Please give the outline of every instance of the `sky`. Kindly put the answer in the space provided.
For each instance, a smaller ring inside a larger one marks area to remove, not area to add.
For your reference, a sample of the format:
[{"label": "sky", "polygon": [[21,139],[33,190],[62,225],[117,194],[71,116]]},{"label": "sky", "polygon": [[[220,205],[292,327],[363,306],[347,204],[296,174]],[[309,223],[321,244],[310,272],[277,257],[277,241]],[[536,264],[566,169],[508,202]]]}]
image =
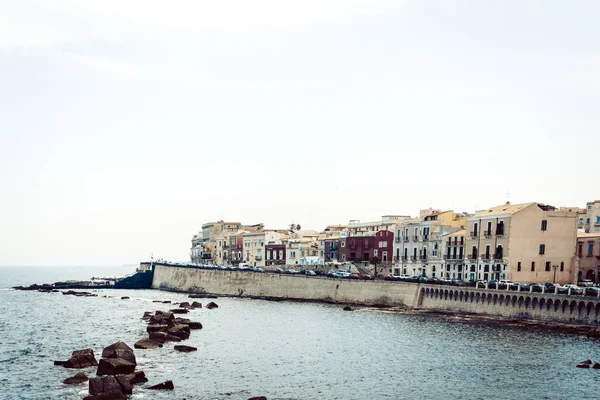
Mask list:
[{"label": "sky", "polygon": [[597,154],[600,144],[600,7],[599,1],[507,0],[499,1],[421,0],[304,0],[300,3],[277,0],[170,1],[127,0],[0,0],[0,265],[122,265],[149,259],[151,255],[175,261],[189,260],[190,240],[206,221],[229,220],[281,229],[293,222],[320,232],[327,224],[344,224],[353,219],[369,222],[387,214],[417,215],[420,209],[429,208],[471,212],[498,204],[536,201],[561,206],[580,206],[600,197],[595,187],[600,171]]}]

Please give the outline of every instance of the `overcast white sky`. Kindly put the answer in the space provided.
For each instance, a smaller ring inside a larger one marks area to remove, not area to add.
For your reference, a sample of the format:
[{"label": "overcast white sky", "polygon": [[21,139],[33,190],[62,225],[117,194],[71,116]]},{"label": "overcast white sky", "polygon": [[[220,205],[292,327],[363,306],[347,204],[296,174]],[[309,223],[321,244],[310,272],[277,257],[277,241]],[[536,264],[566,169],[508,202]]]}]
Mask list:
[{"label": "overcast white sky", "polygon": [[600,133],[600,1],[305,0],[293,3],[280,0],[179,1],[117,0],[0,0],[0,265],[114,265],[132,263],[154,256],[187,261],[191,237],[204,222],[223,219],[283,228],[292,221],[316,230],[352,219],[373,220],[384,214],[418,214],[418,209],[431,207],[469,212],[505,202],[508,191],[512,203],[534,201],[582,207],[598,193]]}]

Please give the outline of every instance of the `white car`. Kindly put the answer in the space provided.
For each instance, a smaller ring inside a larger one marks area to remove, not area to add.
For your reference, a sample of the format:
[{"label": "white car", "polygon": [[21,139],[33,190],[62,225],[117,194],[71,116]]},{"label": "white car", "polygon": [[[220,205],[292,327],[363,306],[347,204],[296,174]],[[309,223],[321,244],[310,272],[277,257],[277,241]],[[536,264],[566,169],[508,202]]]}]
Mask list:
[{"label": "white car", "polygon": [[570,289],[571,294],[580,294],[583,292],[582,288],[576,285],[572,284],[565,284],[564,286],[563,284],[563,289],[566,289],[568,293],[569,289]]}]

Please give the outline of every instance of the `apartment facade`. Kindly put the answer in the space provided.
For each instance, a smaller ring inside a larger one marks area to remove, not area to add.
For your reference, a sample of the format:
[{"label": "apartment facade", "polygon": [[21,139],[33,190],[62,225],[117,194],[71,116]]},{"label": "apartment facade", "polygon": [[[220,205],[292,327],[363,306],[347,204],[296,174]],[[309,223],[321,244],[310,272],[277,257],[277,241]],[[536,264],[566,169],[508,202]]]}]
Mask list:
[{"label": "apartment facade", "polygon": [[449,211],[444,211],[428,209],[420,211],[419,219],[412,219],[396,226],[396,239],[394,243],[394,273],[415,276],[424,276],[438,278],[446,276],[446,260],[444,256],[444,235],[463,229],[466,223],[466,216]]},{"label": "apartment facade", "polygon": [[244,233],[243,236],[244,262],[252,266],[263,267],[265,266],[265,249],[267,244],[272,243],[281,243],[282,233],[281,231],[263,230],[264,231]]},{"label": "apartment facade", "polygon": [[466,239],[466,229],[461,230],[443,235],[443,243],[444,265],[442,273],[442,277],[449,279],[466,280],[471,278],[466,272],[464,262]]},{"label": "apartment facade", "polygon": [[373,258],[377,257],[381,263],[387,263],[391,262],[393,256],[394,232],[387,230],[381,230],[370,236],[351,236],[344,238],[340,238],[340,246],[338,251],[341,259],[338,261],[345,262],[370,263]]},{"label": "apartment facade", "polygon": [[270,267],[285,266],[286,264],[286,245],[281,243],[277,244],[272,243],[265,245],[265,265]]},{"label": "apartment facade", "polygon": [[465,258],[469,279],[480,280],[509,280],[523,282],[545,282],[568,283],[577,281],[575,253],[575,245],[577,238],[577,224],[578,214],[576,209],[558,209],[551,206],[535,203],[515,204],[506,204],[481,211],[467,220]]},{"label": "apartment facade", "polygon": [[583,228],[586,233],[600,233],[600,200],[597,200],[586,203],[585,214],[580,215],[580,224]]}]

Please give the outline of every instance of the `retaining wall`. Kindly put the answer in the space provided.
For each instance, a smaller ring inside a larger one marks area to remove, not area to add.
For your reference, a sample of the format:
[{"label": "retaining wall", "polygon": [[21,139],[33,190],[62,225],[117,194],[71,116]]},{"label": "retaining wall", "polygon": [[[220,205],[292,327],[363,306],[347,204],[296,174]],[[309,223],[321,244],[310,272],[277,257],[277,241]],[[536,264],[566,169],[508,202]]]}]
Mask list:
[{"label": "retaining wall", "polygon": [[226,295],[256,297],[271,297],[285,299],[295,299],[389,306],[414,306],[417,301],[419,284],[414,283],[403,283],[383,281],[369,281],[313,277],[297,275],[266,273],[259,273],[248,271],[209,270],[196,268],[167,266],[155,264],[152,288],[158,289]]}]

